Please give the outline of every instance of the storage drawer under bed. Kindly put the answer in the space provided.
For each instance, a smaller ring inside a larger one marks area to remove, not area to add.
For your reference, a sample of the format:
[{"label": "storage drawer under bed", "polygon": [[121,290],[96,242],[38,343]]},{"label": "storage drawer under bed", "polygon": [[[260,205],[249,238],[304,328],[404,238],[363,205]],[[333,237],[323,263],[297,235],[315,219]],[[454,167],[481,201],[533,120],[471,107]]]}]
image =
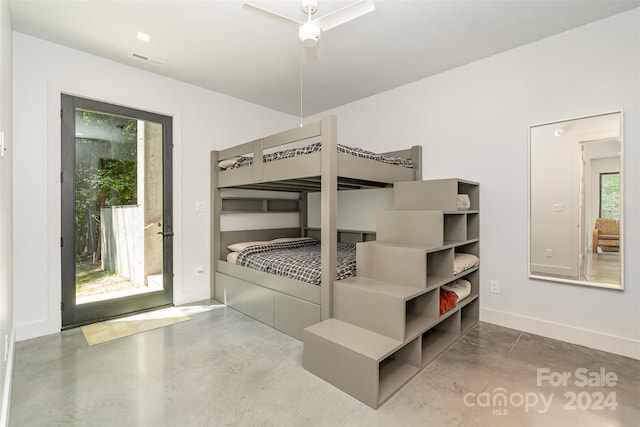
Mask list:
[{"label": "storage drawer under bed", "polygon": [[295,297],[240,279],[220,273],[216,273],[215,290],[215,299],[249,316],[281,331],[302,341],[304,327],[320,322],[320,306]]}]

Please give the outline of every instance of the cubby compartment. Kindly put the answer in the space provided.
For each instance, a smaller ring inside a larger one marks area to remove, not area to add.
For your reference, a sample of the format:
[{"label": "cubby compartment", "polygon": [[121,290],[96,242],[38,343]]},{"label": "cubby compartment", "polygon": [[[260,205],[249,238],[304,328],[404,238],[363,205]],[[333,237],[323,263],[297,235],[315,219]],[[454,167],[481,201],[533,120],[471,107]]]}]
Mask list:
[{"label": "cubby compartment", "polygon": [[458,180],[458,185],[457,194],[468,194],[470,201],[470,210],[479,210],[479,187],[477,183],[463,180]]},{"label": "cubby compartment", "polygon": [[444,244],[453,244],[463,242],[467,240],[467,226],[466,215],[461,213],[461,214],[455,213],[457,214],[444,214]]},{"label": "cubby compartment", "polygon": [[421,338],[422,358],[422,366],[426,365],[436,357],[460,336],[460,311],[458,310],[432,328],[422,334]]},{"label": "cubby compartment", "polygon": [[461,319],[460,323],[461,333],[464,333],[470,329],[474,325],[479,321],[479,300],[477,295],[471,295],[467,298],[471,298],[466,305],[463,306],[460,310],[460,315]]},{"label": "cubby compartment", "polygon": [[290,212],[294,212],[299,210],[299,200],[277,199],[267,199],[266,202],[266,207],[267,211],[278,211],[282,212],[285,211]]},{"label": "cubby compartment", "polygon": [[439,293],[438,289],[434,289],[411,299],[407,300],[405,304],[405,339],[408,339],[426,329],[438,321],[439,305]]},{"label": "cubby compartment", "polygon": [[478,241],[474,241],[469,243],[461,245],[455,247],[455,252],[458,253],[466,253],[474,255],[479,257],[479,243]]},{"label": "cubby compartment", "polygon": [[[376,231],[363,231],[341,230],[337,230],[338,238],[338,242],[345,243],[355,243],[372,241],[376,240]],[[317,228],[306,227],[305,229],[306,236],[317,240],[321,240],[321,230]]]},{"label": "cubby compartment", "polygon": [[468,240],[479,239],[480,229],[479,213],[466,213],[466,232],[467,234],[466,239]]},{"label": "cubby compartment", "polygon": [[[479,243],[476,241],[471,243],[455,247],[454,264],[454,268],[452,269],[453,277],[458,278],[462,277],[474,271],[478,270],[479,267]],[[473,255],[478,257],[477,260],[465,255]]]},{"label": "cubby compartment", "polygon": [[338,241],[344,243],[357,243],[361,242],[366,241],[367,234],[363,232],[351,231],[344,231],[338,230]]},{"label": "cubby compartment", "polygon": [[463,304],[468,300],[479,295],[479,269],[472,269],[474,270],[464,274],[464,273],[457,278],[468,280],[471,284],[471,292],[469,296],[463,300],[458,303]]},{"label": "cubby compartment", "polygon": [[250,198],[227,198],[221,200],[221,212],[224,213],[249,212],[296,212],[300,210],[299,204],[299,200],[295,199],[272,199]]},{"label": "cubby compartment", "polygon": [[457,179],[441,179],[437,180],[398,182],[394,184],[394,209],[399,210],[440,210],[446,212],[452,212],[459,211],[458,206],[458,194],[468,194],[470,202],[470,210],[479,210],[479,185],[475,182]]},{"label": "cubby compartment", "polygon": [[263,199],[222,199],[222,212],[226,213],[233,212],[264,212],[266,209]]},{"label": "cubby compartment", "polygon": [[379,362],[379,394],[378,403],[379,405],[383,403],[418,372],[421,367],[421,358],[420,337],[417,337],[390,355]]},{"label": "cubby compartment", "polygon": [[428,252],[426,257],[427,269],[427,288],[429,289],[440,285],[449,281],[453,278],[453,266],[454,254],[453,249],[448,248],[435,251]]}]

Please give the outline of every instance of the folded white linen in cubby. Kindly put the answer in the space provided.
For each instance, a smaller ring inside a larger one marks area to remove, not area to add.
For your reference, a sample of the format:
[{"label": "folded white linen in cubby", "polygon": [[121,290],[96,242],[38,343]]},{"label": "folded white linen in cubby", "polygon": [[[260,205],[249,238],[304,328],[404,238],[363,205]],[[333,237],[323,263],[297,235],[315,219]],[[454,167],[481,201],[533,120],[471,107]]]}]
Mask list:
[{"label": "folded white linen in cubby", "polygon": [[453,282],[442,286],[441,288],[448,291],[454,292],[458,298],[458,302],[470,295],[471,291],[471,284],[468,280],[464,279],[458,279]]}]

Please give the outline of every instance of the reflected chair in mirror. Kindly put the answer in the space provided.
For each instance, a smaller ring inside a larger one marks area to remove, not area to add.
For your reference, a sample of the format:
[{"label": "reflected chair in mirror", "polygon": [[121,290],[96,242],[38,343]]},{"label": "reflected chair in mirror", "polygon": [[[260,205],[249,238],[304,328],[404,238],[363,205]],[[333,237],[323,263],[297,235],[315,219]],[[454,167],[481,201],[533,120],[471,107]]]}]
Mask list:
[{"label": "reflected chair in mirror", "polygon": [[604,252],[619,252],[619,222],[617,219],[605,218],[597,218],[593,232],[593,253],[598,253],[598,246]]}]

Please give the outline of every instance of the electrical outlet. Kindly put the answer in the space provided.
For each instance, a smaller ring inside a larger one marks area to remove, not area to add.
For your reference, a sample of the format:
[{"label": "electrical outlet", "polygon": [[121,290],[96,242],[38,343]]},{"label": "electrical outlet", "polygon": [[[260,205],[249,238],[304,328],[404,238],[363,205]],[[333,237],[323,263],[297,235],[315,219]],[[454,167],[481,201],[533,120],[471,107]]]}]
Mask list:
[{"label": "electrical outlet", "polygon": [[545,254],[546,257],[553,257],[553,250],[551,249],[546,249]]},{"label": "electrical outlet", "polygon": [[499,294],[500,292],[500,282],[495,280],[491,280],[490,283],[490,292],[492,293]]}]

